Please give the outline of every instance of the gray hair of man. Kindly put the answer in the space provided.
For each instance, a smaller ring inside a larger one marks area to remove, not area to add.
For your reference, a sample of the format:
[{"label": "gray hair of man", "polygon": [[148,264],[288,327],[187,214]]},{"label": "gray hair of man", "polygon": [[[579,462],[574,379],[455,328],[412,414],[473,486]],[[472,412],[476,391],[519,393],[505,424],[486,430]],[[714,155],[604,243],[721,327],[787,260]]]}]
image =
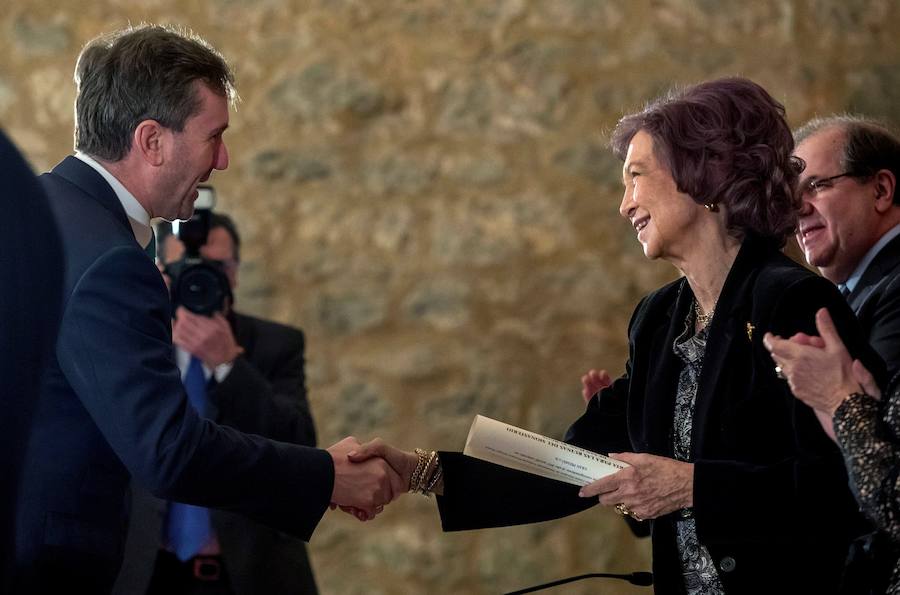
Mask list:
[{"label": "gray hair of man", "polygon": [[77,90],[75,106],[75,148],[96,158],[115,163],[126,156],[131,147],[133,133],[139,122],[150,119],[176,132],[182,132],[187,120],[199,111],[200,101],[197,92],[197,82],[203,83],[216,93],[227,98],[232,105],[237,101],[233,73],[222,55],[200,37],[182,28],[148,24],[143,24],[99,36],[86,44],[77,60],[74,77]]}]

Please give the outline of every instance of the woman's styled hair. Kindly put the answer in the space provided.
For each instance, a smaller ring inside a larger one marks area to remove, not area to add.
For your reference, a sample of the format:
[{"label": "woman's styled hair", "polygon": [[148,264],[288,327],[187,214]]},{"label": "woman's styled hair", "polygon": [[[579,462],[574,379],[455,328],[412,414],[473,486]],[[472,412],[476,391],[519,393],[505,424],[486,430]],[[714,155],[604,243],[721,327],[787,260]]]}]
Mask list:
[{"label": "woman's styled hair", "polygon": [[618,157],[624,160],[631,138],[641,130],[653,137],[655,156],[669,169],[679,191],[701,204],[723,204],[726,208],[726,226],[731,233],[741,237],[750,231],[783,246],[787,237],[795,231],[800,203],[795,191],[803,163],[792,155],[795,141],[786,122],[784,107],[759,85],[745,78],[723,78],[675,90],[651,102],[640,112],[622,117],[612,135],[611,146]]}]

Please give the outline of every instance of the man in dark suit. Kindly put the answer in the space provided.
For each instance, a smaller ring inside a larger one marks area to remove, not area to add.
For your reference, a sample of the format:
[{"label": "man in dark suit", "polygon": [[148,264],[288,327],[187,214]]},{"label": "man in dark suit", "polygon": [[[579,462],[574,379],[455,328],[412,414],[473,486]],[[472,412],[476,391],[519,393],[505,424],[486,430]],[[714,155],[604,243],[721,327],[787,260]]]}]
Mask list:
[{"label": "man in dark suit", "polygon": [[0,220],[0,316],[4,327],[0,335],[0,374],[3,384],[0,396],[0,479],[0,534],[0,592],[9,592],[7,581],[10,575],[14,540],[15,504],[24,448],[39,393],[40,371],[51,356],[59,321],[62,272],[58,265],[62,258],[57,230],[45,196],[33,172],[10,140],[0,130],[0,199],[4,215]]},{"label": "man in dark suit", "polygon": [[809,264],[818,268],[822,275],[838,285],[856,314],[873,347],[885,361],[891,374],[900,370],[900,231],[900,196],[895,189],[900,172],[900,140],[886,128],[874,122],[850,115],[812,120],[794,133],[798,144],[794,154],[806,163],[800,182],[802,208],[796,237]]},{"label": "man in dark suit", "polygon": [[[806,163],[798,184],[802,205],[798,223],[797,240],[809,264],[818,268],[822,275],[838,286],[856,315],[870,344],[885,362],[889,378],[900,370],[900,197],[895,189],[900,172],[900,140],[885,127],[875,122],[854,116],[834,116],[810,121],[793,133],[797,143],[794,154]],[[889,577],[896,559],[888,538],[876,531],[859,537],[853,544],[847,557],[844,584],[859,585],[858,592],[879,581],[872,577]]]},{"label": "man in dark suit", "polygon": [[[203,360],[210,387],[208,417],[216,422],[279,441],[315,446],[316,433],[306,394],[304,367],[304,334],[298,329],[236,312],[226,305],[225,316],[206,317],[181,309],[173,324],[173,340],[181,369],[192,354]],[[303,541],[229,511],[212,511],[212,537],[200,556],[182,563],[159,542],[167,504],[135,486],[124,561],[113,592],[128,595],[147,593],[151,583],[158,592],[170,593],[200,582],[209,590],[216,581],[228,584],[215,586],[225,593],[232,589],[236,595],[275,594],[311,595],[318,592]],[[208,238],[200,249],[201,257],[220,264],[233,291],[237,287],[240,261],[240,237],[233,221],[226,214],[210,213]],[[160,240],[161,261],[168,264],[180,260],[185,246],[171,233]],[[201,559],[206,569],[219,568],[214,580],[194,576],[194,565]]]},{"label": "man in dark suit", "polygon": [[369,518],[401,488],[383,460],[367,468],[351,464],[346,455],[358,446],[350,437],[325,450],[269,440],[205,420],[190,407],[173,354],[171,339],[171,306],[162,276],[144,249],[151,239],[150,218],[190,218],[199,183],[229,164],[222,136],[228,125],[229,100],[234,95],[231,72],[221,56],[201,39],[169,28],[142,25],[99,38],[85,47],[76,66],[76,156],[65,159],[41,179],[61,235],[65,273],[62,296],[63,310],[54,356],[42,376],[41,396],[24,462],[19,503],[15,559],[15,593],[69,592],[105,593],[110,591],[121,564],[128,514],[126,492],[132,479],[163,499],[235,511],[308,540],[329,503],[361,507]]}]

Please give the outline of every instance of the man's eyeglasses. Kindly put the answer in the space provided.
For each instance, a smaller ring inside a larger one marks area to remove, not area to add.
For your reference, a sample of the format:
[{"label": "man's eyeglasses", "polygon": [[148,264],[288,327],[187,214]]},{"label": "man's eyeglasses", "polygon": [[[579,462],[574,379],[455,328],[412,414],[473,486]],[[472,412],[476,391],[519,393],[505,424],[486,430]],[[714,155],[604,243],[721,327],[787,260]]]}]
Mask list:
[{"label": "man's eyeglasses", "polygon": [[845,177],[857,177],[853,172],[844,172],[839,174],[825,178],[808,180],[800,189],[801,198],[813,198],[816,196],[822,191],[833,187],[835,180]]}]

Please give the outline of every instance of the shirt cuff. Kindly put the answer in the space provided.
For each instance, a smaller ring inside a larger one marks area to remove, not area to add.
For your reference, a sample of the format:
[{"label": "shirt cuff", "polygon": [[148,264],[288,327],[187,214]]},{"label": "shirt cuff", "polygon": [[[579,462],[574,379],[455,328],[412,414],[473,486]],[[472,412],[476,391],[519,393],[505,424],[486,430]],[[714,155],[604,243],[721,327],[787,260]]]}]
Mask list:
[{"label": "shirt cuff", "polygon": [[214,378],[218,383],[222,383],[231,371],[234,365],[234,362],[226,362],[215,367],[214,372]]}]

